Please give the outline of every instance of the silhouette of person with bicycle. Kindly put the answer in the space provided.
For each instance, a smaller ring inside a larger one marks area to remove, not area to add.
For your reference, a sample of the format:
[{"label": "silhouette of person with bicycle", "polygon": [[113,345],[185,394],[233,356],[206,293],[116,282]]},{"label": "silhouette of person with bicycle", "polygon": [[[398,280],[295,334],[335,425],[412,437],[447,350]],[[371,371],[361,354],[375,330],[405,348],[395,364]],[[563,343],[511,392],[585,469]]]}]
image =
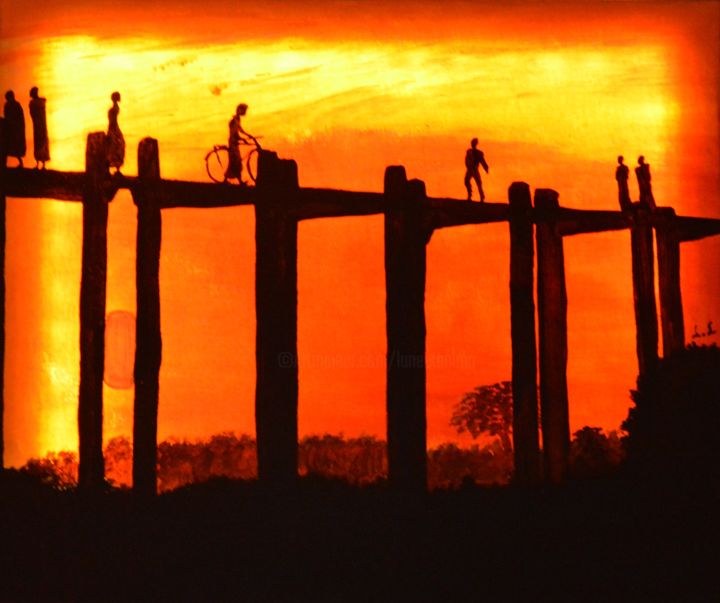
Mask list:
[{"label": "silhouette of person with bicycle", "polygon": [[[257,137],[244,130],[241,119],[247,114],[248,104],[242,103],[237,106],[235,113],[228,124],[228,145],[215,145],[205,156],[205,163],[207,172],[212,181],[219,183],[227,183],[231,180],[236,180],[240,186],[247,186],[256,181],[257,159],[261,150],[261,146]],[[242,180],[245,172],[249,177],[248,181]]]},{"label": "silhouette of person with bicycle", "polygon": [[237,179],[242,185],[242,160],[240,150],[240,144],[249,144],[249,141],[243,135],[247,134],[242,127],[241,118],[247,113],[248,105],[243,102],[237,106],[236,111],[229,123],[228,150],[229,159],[227,169],[225,173],[225,181],[232,179]]},{"label": "silhouette of person with bicycle", "polygon": [[467,201],[472,200],[472,191],[471,180],[475,180],[480,198],[481,204],[485,199],[485,195],[482,187],[482,183],[479,171],[479,166],[482,165],[486,173],[489,173],[489,168],[482,151],[477,149],[478,141],[477,137],[471,140],[471,148],[468,149],[465,156],[465,161],[466,171],[464,179],[464,183],[468,194]]}]

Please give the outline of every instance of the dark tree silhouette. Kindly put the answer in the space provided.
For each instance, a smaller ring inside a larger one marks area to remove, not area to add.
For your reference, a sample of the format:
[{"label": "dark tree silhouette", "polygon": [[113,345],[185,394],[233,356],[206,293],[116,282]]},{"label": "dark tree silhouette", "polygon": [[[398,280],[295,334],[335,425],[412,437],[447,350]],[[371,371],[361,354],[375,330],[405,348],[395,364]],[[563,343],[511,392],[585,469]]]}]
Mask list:
[{"label": "dark tree silhouette", "polygon": [[456,428],[459,433],[469,432],[474,439],[483,434],[498,437],[506,451],[512,450],[512,422],[513,418],[512,397],[512,384],[509,380],[493,384],[476,387],[472,392],[466,393],[454,409],[450,424]]},{"label": "dark tree silhouette", "polygon": [[[504,454],[512,451],[513,418],[512,385],[511,381],[502,381],[494,384],[477,387],[471,392],[465,394],[460,402],[454,407],[451,423],[459,433],[469,432],[474,439],[483,435],[495,437]],[[606,436],[600,427],[586,427],[574,432],[570,450],[570,472],[573,477],[599,477],[611,474],[619,465],[623,457],[623,447],[620,439],[615,431]]]},{"label": "dark tree silhouette", "polygon": [[716,437],[720,430],[720,350],[715,346],[699,346],[692,344],[683,351],[667,359],[661,360],[658,369],[638,378],[638,388],[631,393],[635,407],[631,408],[623,427],[628,433],[626,441],[629,466],[642,474],[671,479],[720,477],[720,440]]}]

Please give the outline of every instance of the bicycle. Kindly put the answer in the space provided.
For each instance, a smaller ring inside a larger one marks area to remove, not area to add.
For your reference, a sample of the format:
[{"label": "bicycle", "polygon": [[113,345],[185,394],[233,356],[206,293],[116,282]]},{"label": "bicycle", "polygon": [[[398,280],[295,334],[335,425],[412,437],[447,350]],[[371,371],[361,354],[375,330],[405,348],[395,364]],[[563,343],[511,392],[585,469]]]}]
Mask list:
[{"label": "bicycle", "polygon": [[[229,147],[226,145],[216,145],[205,155],[206,170],[209,176],[214,182],[221,183],[227,183],[228,179],[226,175],[229,163]],[[244,133],[248,138],[240,138],[241,156],[241,161],[243,165],[243,172],[248,174],[253,184],[256,184],[257,172],[257,159],[259,153],[262,149],[257,137]],[[252,147],[247,154],[243,154],[242,147]],[[250,183],[244,181],[240,181],[240,185],[247,185]]]}]

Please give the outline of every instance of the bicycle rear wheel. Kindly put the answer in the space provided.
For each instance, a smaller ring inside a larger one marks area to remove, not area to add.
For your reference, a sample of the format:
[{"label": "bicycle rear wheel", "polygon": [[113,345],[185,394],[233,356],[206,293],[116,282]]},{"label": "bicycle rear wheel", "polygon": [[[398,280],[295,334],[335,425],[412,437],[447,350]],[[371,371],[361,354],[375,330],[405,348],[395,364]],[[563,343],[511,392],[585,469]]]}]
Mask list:
[{"label": "bicycle rear wheel", "polygon": [[226,181],[226,177],[225,176],[229,162],[229,154],[227,146],[214,147],[205,157],[206,169],[209,177],[215,182],[222,183]]},{"label": "bicycle rear wheel", "polygon": [[257,148],[253,148],[250,152],[247,157],[246,162],[246,168],[249,175],[252,181],[252,183],[256,183],[257,177],[257,163],[259,154]]}]

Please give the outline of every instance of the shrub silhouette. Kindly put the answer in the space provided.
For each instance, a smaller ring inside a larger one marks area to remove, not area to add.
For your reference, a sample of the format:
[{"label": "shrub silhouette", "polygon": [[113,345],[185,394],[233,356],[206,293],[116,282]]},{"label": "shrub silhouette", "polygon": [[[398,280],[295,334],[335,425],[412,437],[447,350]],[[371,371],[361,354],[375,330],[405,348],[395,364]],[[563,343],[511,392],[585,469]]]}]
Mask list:
[{"label": "shrub silhouette", "polygon": [[57,452],[50,452],[44,458],[36,459],[30,459],[22,469],[23,472],[38,479],[43,483],[59,490],[69,489],[77,485],[78,475],[78,461],[76,453],[67,451],[61,451]]},{"label": "shrub silhouette", "polygon": [[575,432],[570,449],[570,473],[573,478],[592,478],[608,476],[614,472],[622,462],[624,456],[622,442],[616,431],[611,431],[607,436],[602,432],[602,428],[586,426]]},{"label": "shrub silhouette", "polygon": [[638,388],[631,393],[635,407],[631,408],[622,428],[628,432],[627,441],[628,464],[632,469],[649,476],[673,478],[690,477],[713,477],[717,479],[720,475],[720,442],[717,436],[720,431],[720,350],[715,346],[701,346],[691,345],[682,352],[668,359],[661,360],[656,371],[638,379]]},{"label": "shrub silhouette", "polygon": [[[469,477],[483,475],[483,483],[506,483],[511,479],[514,467],[512,455],[513,451],[512,437],[513,415],[512,381],[502,381],[488,385],[478,386],[471,392],[466,393],[454,408],[450,423],[460,433],[468,432],[474,438],[488,436],[496,438],[491,445],[476,451],[474,457],[465,459],[465,465],[474,467]],[[570,449],[570,475],[576,478],[591,478],[609,475],[617,469],[623,458],[622,442],[615,431],[606,436],[601,428],[587,426],[575,432]],[[463,455],[462,449],[450,447],[434,451],[436,457]],[[449,469],[456,465],[452,462],[442,464]],[[431,480],[441,478],[434,476]],[[458,480],[454,475],[453,482]],[[491,474],[487,472],[492,467]]]},{"label": "shrub silhouette", "polygon": [[[256,440],[247,435],[236,435],[228,432],[215,435],[206,440],[189,441],[180,439],[170,439],[158,444],[158,488],[162,492],[220,477],[248,480],[257,478]],[[386,442],[370,436],[354,438],[326,434],[305,437],[299,443],[298,475],[342,479],[350,484],[361,486],[386,479],[387,474]],[[428,483],[430,488],[456,488],[469,479],[475,483],[484,485],[508,483],[512,472],[512,453],[499,440],[482,447],[461,448],[450,442],[428,451]],[[32,459],[23,467],[23,471],[41,479],[45,483],[59,489],[71,488],[77,484],[77,456],[75,452],[52,452],[40,459]],[[132,443],[123,436],[110,439],[105,449],[106,476],[108,483],[116,487],[129,487],[132,482]]]},{"label": "shrub silhouette", "polygon": [[512,450],[508,450],[498,439],[484,447],[474,446],[470,448],[462,448],[453,443],[447,443],[428,451],[428,482],[432,488],[449,488],[461,486],[471,482],[484,485],[501,485],[509,483],[513,472],[513,461]]}]

